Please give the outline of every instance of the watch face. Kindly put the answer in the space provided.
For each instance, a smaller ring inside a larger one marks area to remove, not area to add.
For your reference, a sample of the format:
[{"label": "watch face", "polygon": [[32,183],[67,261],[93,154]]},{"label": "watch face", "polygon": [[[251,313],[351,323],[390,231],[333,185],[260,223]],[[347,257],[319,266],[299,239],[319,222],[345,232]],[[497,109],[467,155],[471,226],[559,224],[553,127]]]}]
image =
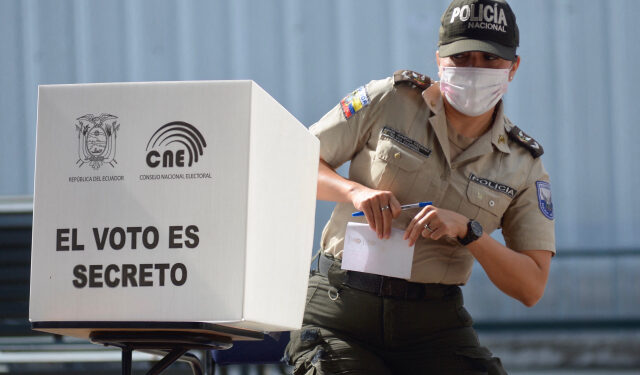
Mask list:
[{"label": "watch face", "polygon": [[473,220],[470,223],[470,227],[475,237],[479,237],[482,235],[483,231],[482,226],[477,221]]}]

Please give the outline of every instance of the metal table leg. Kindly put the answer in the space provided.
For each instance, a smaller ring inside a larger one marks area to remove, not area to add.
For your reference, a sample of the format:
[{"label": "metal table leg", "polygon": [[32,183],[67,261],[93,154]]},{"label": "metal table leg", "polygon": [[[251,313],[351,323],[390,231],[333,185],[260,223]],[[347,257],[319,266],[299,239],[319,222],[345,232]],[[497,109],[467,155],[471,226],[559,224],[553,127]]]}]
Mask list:
[{"label": "metal table leg", "polygon": [[140,350],[165,356],[148,371],[146,375],[158,375],[177,360],[188,362],[195,375],[203,375],[202,366],[197,356],[186,352],[191,349],[202,349],[208,351],[214,349],[226,349],[232,346],[231,338],[214,334],[167,331],[146,331],[138,332],[116,331],[95,331],[90,334],[90,339],[95,343],[120,347],[122,351],[122,375],[131,375],[132,361],[132,350]]},{"label": "metal table leg", "polygon": [[147,373],[147,375],[159,375],[161,372],[172,364],[189,350],[185,348],[175,348],[168,353],[165,357],[154,365]]},{"label": "metal table leg", "polygon": [[131,375],[132,363],[132,349],[128,347],[123,347],[122,350],[122,375]]}]

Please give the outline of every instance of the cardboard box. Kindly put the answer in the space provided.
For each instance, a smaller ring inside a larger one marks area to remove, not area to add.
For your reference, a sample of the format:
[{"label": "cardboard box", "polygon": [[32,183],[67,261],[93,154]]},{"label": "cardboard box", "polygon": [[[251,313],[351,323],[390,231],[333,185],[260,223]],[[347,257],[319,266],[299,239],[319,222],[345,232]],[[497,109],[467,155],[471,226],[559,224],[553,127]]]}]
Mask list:
[{"label": "cardboard box", "polygon": [[30,322],[209,322],[258,331],[293,330],[301,326],[313,238],[319,142],[307,129],[253,81],[203,81],[193,82],[120,83],[40,86],[39,91],[30,306]]}]

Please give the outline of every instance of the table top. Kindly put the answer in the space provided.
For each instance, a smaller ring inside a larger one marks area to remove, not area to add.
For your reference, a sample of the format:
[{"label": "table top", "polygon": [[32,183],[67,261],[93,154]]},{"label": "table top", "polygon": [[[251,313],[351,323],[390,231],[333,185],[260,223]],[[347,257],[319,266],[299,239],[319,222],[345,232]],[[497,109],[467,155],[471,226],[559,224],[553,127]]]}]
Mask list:
[{"label": "table top", "polygon": [[151,322],[145,321],[40,321],[38,322],[31,322],[32,329],[36,330],[60,335],[71,336],[85,339],[89,339],[92,332],[99,331],[141,332],[146,331],[161,331],[184,332],[212,334],[229,337],[233,341],[247,341],[260,340],[264,339],[264,332],[254,331],[232,327],[223,324],[207,322],[159,322],[155,321]]}]

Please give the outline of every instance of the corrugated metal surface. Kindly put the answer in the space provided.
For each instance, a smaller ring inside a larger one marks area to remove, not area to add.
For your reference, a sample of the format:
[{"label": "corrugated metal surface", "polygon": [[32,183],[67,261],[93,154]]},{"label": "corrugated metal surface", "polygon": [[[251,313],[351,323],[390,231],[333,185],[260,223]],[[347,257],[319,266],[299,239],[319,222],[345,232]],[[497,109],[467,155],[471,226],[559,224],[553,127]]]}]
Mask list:
[{"label": "corrugated metal surface", "polygon": [[[439,19],[450,0],[373,0],[365,2],[277,0],[184,0],[0,0],[0,195],[32,195],[38,84],[128,81],[236,79],[254,79],[306,125],[311,125],[349,91],[369,81],[390,75],[396,69],[407,68],[436,77],[435,55]],[[531,310],[498,292],[477,264],[465,294],[468,307],[480,325],[504,322],[594,323],[625,322],[636,328],[640,318],[640,194],[636,194],[640,181],[640,148],[635,146],[640,136],[638,96],[640,45],[635,27],[640,15],[640,0],[509,0],[519,18],[522,64],[506,98],[508,116],[545,146],[544,162],[551,175],[557,221],[557,241],[560,254],[553,261],[546,297]],[[333,205],[319,202],[315,244]],[[74,136],[72,123],[61,137]],[[593,249],[598,253],[578,254]]]},{"label": "corrugated metal surface", "polygon": [[[37,92],[37,84],[122,81],[225,79],[254,79],[304,123],[310,125],[350,90],[372,79],[384,77],[399,68],[409,68],[435,76],[437,72],[434,63],[439,18],[449,1],[436,1],[302,2],[293,0],[175,1],[69,1],[1,0],[0,5],[0,132],[0,195],[28,194],[32,193]],[[521,31],[522,66],[507,98],[509,117],[545,145],[544,161],[553,179],[559,248],[639,247],[640,197],[635,191],[640,184],[640,148],[633,146],[640,137],[640,106],[635,104],[640,77],[635,63],[640,56],[639,42],[635,34],[635,22],[640,16],[640,3],[634,0],[591,1],[513,0]]]},{"label": "corrugated metal surface", "polygon": [[[350,90],[368,81],[390,75],[395,69],[410,68],[436,77],[435,57],[439,19],[449,1],[385,0],[362,2],[274,0],[192,1],[161,0],[119,1],[72,1],[0,0],[0,195],[19,195],[32,193],[37,95],[37,84],[120,81],[254,79],[304,123],[309,126]],[[640,137],[640,106],[636,104],[640,74],[636,67],[640,52],[635,23],[640,17],[640,2],[633,0],[562,0],[511,0],[520,24],[522,65],[506,99],[508,113],[512,120],[539,140],[547,150],[543,160],[552,177],[557,221],[557,240],[559,249],[612,248],[640,248],[640,195],[635,193],[640,183],[640,148],[634,146]],[[322,203],[319,212],[318,234],[331,206]]]},{"label": "corrugated metal surface", "polygon": [[624,252],[615,254],[607,254],[608,250],[600,254],[586,255],[559,255],[553,260],[546,293],[539,303],[532,308],[528,308],[512,298],[508,298],[493,285],[477,263],[469,282],[463,289],[466,304],[475,321],[481,325],[488,325],[509,323],[518,326],[534,326],[552,329],[564,328],[577,329],[573,325],[579,323],[583,325],[578,329],[612,326],[616,328],[629,328],[633,326],[637,329],[640,322],[640,261],[640,254]]}]

